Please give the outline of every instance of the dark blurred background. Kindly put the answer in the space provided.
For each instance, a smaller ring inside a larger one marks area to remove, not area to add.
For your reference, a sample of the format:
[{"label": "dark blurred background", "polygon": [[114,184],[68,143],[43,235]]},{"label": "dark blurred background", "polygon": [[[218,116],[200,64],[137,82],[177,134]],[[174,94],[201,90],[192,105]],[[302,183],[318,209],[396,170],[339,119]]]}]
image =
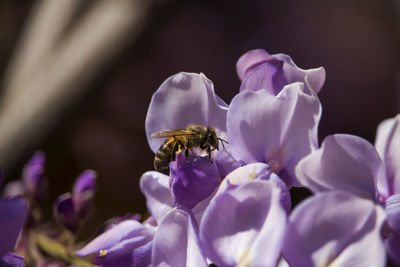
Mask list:
[{"label": "dark blurred background", "polygon": [[[228,103],[239,90],[240,83],[236,74],[235,63],[242,54],[254,48],[262,48],[271,53],[284,53],[290,55],[298,66],[305,69],[324,66],[327,74],[326,83],[319,95],[324,109],[319,131],[321,142],[326,135],[337,133],[349,133],[358,135],[374,142],[376,127],[379,122],[400,112],[400,6],[397,0],[374,0],[320,1],[315,0],[287,1],[235,0],[231,1],[155,1],[150,3],[143,18],[141,31],[126,30],[124,42],[95,75],[81,87],[85,89],[70,102],[42,135],[30,134],[29,140],[15,158],[4,166],[7,180],[19,178],[22,166],[36,150],[40,149],[47,154],[46,175],[50,181],[52,200],[62,193],[69,191],[76,176],[82,171],[89,168],[98,171],[98,192],[96,196],[96,216],[91,223],[95,227],[108,218],[131,212],[143,213],[145,209],[144,199],[139,190],[138,183],[142,173],[152,169],[153,154],[146,141],[144,123],[147,110],[152,94],[166,78],[180,71],[202,72],[213,81],[218,95]],[[0,6],[0,72],[5,73],[10,61],[15,54],[15,46],[21,39],[21,34],[28,23],[27,19],[37,3],[33,1],[1,1]],[[91,5],[96,5],[96,1],[89,1]]]}]

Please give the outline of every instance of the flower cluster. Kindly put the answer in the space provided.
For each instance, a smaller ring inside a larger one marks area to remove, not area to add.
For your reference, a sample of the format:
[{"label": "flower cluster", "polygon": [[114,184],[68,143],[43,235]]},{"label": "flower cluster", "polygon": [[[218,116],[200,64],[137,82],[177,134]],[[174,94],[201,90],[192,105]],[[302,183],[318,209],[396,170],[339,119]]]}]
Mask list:
[{"label": "flower cluster", "polygon": [[[90,215],[93,208],[92,202],[96,188],[96,173],[91,170],[85,171],[77,178],[73,187],[72,194],[66,193],[58,197],[53,206],[53,218],[48,218],[46,205],[48,197],[48,181],[44,175],[45,157],[44,153],[38,151],[24,167],[21,180],[6,183],[0,203],[0,266],[24,266],[25,263],[30,266],[63,266],[71,264],[79,266],[92,266],[92,264],[81,259],[72,253],[74,244],[78,233],[86,219]],[[17,254],[12,253],[14,250]]]},{"label": "flower cluster", "polygon": [[[144,173],[140,181],[140,188],[146,198],[148,210],[151,216],[142,222],[131,218],[118,223],[76,252],[82,256],[95,255],[94,263],[103,266],[240,266],[385,266],[387,253],[395,261],[400,261],[400,194],[400,159],[397,155],[400,144],[399,117],[384,121],[379,127],[375,147],[367,141],[357,136],[341,134],[327,136],[320,147],[318,141],[318,127],[322,110],[318,95],[325,81],[325,68],[304,70],[296,66],[289,56],[281,54],[272,55],[260,49],[247,52],[237,62],[237,72],[241,82],[240,91],[228,105],[215,94],[213,84],[204,74],[179,73],[168,78],[153,95],[146,118],[145,127],[150,147],[155,154],[175,153],[169,165],[169,175],[154,171]],[[175,148],[172,135],[170,147],[166,149],[164,140],[150,137],[153,133],[165,130],[184,129],[191,124],[201,125],[215,129],[219,137],[229,143],[212,152],[211,160],[201,149],[208,146],[199,142],[198,147],[187,147],[181,142]],[[306,187],[315,194],[292,208],[290,193],[291,187]]]},{"label": "flower cluster", "polygon": [[[280,54],[271,55],[262,49],[248,51],[238,61],[236,67],[241,84],[239,92],[228,105],[214,91],[213,83],[203,74],[179,73],[168,78],[153,95],[146,118],[145,126],[150,148],[160,162],[169,164],[167,174],[156,171],[148,171],[140,178],[140,188],[146,199],[149,216],[143,220],[136,216],[126,216],[110,221],[99,235],[75,252],[80,257],[91,260],[94,264],[106,267],[119,266],[302,266],[385,266],[388,255],[392,262],[400,263],[400,156],[400,116],[386,120],[379,125],[375,145],[360,137],[346,134],[328,135],[320,146],[318,139],[318,125],[323,111],[318,95],[325,81],[325,71],[323,67],[306,70],[297,67],[288,55]],[[95,187],[95,175],[91,170],[83,173],[75,184],[73,191],[58,197],[53,214],[71,234],[78,231],[82,220],[89,210]],[[28,164],[24,171],[24,180],[10,187],[5,192],[25,192],[31,208],[40,207],[45,195],[39,188],[44,188],[42,154],[37,154]],[[0,214],[4,214],[2,210],[14,210],[20,224],[11,226],[9,243],[0,243],[0,255],[2,261],[10,261],[18,257],[10,252],[26,216],[26,208],[20,199],[0,201]],[[293,207],[290,191],[294,187],[306,187],[314,194]],[[197,125],[207,133],[217,132],[217,139],[224,143],[215,146],[215,137],[187,130],[188,125]],[[160,138],[153,138],[155,133],[166,133],[174,130],[167,142]],[[7,230],[2,224],[0,219],[0,234]],[[78,259],[68,261],[78,266]],[[37,221],[35,214],[27,215]]]}]

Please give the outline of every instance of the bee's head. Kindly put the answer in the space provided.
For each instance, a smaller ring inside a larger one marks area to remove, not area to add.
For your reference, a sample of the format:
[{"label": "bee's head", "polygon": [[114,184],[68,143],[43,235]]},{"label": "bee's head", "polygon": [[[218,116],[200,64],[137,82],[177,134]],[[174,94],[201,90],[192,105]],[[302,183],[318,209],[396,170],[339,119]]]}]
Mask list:
[{"label": "bee's head", "polygon": [[211,127],[209,131],[207,131],[207,141],[208,145],[218,150],[219,148],[219,140],[217,136],[216,131],[213,129]]}]

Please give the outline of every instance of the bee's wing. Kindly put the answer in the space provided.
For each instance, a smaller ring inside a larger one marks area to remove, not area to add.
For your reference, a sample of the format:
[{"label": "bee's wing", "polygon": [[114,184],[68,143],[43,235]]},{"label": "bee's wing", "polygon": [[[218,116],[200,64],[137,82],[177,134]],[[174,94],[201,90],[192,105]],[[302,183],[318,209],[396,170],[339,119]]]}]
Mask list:
[{"label": "bee's wing", "polygon": [[196,133],[192,131],[185,129],[176,129],[172,130],[164,130],[153,133],[150,137],[153,138],[164,138],[174,136],[189,135],[193,135]]}]

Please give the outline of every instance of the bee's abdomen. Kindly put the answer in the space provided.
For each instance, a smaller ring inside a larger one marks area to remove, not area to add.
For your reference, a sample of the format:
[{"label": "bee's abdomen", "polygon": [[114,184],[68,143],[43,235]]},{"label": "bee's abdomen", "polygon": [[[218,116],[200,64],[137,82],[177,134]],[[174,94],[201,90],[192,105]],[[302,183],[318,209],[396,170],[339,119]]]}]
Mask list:
[{"label": "bee's abdomen", "polygon": [[156,154],[155,158],[154,159],[154,168],[155,170],[160,172],[167,173],[168,175],[169,169],[169,162],[174,158],[176,147],[176,143],[175,138],[171,137],[167,139],[166,139],[160,147]]}]

